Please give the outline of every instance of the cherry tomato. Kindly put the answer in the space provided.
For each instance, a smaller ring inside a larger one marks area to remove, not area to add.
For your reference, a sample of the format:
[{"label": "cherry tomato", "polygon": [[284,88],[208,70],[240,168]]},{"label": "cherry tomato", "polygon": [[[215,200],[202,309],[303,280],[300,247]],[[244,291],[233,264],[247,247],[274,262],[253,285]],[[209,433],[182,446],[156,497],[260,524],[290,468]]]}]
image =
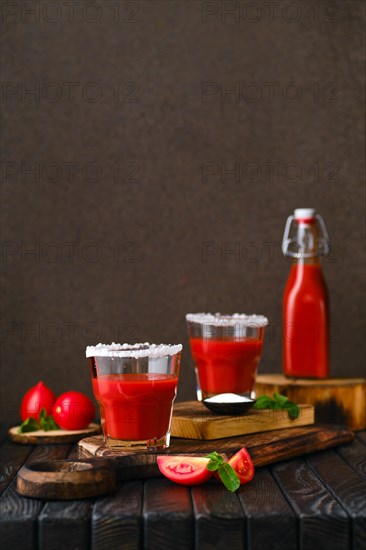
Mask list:
[{"label": "cherry tomato", "polygon": [[53,406],[52,415],[56,423],[62,428],[68,430],[77,430],[86,428],[94,418],[95,414],[95,406],[88,396],[80,392],[74,391],[69,391],[60,395],[56,400]]},{"label": "cherry tomato", "polygon": [[254,474],[254,466],[248,451],[244,446],[243,448],[230,458],[228,462],[233,468],[237,474],[240,480],[240,484],[244,484],[248,482],[253,478]]},{"label": "cherry tomato", "polygon": [[193,486],[203,483],[211,477],[213,473],[207,469],[209,458],[190,456],[161,456],[163,455],[157,457],[157,461],[160,472],[170,480],[183,485]]},{"label": "cherry tomato", "polygon": [[55,394],[41,380],[39,383],[28,390],[22,398],[20,409],[20,416],[23,423],[27,418],[31,417],[38,421],[41,410],[45,407],[47,416],[51,414],[52,408],[56,398]]}]

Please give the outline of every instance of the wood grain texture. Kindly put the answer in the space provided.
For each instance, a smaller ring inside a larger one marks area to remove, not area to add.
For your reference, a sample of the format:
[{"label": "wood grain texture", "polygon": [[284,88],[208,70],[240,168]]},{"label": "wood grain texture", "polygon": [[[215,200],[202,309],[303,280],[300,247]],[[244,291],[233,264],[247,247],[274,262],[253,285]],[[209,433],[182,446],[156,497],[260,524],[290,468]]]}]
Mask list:
[{"label": "wood grain texture", "polygon": [[289,428],[293,428],[314,423],[314,408],[310,405],[301,405],[299,418],[295,420],[291,420],[288,415],[287,411],[262,410],[250,409],[246,414],[235,416],[227,416],[215,414],[207,409],[201,402],[195,401],[178,403],[174,407],[171,430],[172,436],[180,438],[207,440],[231,437],[240,435],[270,431],[277,429]]},{"label": "wood grain texture", "polygon": [[46,460],[59,460],[67,458],[69,454],[72,447],[71,444],[66,443],[58,445],[46,445],[38,446],[34,447],[32,452],[27,459],[25,463],[27,464],[31,464],[35,462]]},{"label": "wood grain texture", "polygon": [[253,480],[239,489],[238,496],[247,517],[248,532],[247,543],[247,547],[253,550],[258,550],[266,548],[273,550],[292,550],[296,548],[297,540],[297,534],[296,517],[275,481],[267,468],[263,468],[256,471]]},{"label": "wood grain texture", "polygon": [[2,547],[6,549],[29,550],[36,550],[37,546],[37,518],[43,506],[43,501],[35,499],[28,499],[19,495],[16,490],[16,479],[13,480],[0,499],[0,539]]},{"label": "wood grain texture", "polygon": [[361,431],[356,434],[358,439],[364,444],[366,445],[366,431]]},{"label": "wood grain texture", "polygon": [[352,519],[352,538],[353,548],[357,549],[364,547],[366,540],[366,481],[363,479],[333,451],[329,451],[324,453],[318,453],[306,459],[308,463],[329,490],[346,511]]},{"label": "wood grain texture", "polygon": [[83,437],[89,436],[100,433],[101,429],[100,424],[90,424],[89,427],[82,430],[51,430],[49,431],[39,430],[32,432],[22,433],[18,433],[19,426],[12,427],[8,431],[8,436],[11,441],[27,445],[44,445],[48,444],[71,443],[79,441]]},{"label": "wood grain texture", "polygon": [[0,450],[0,496],[12,480],[27,458],[33,450],[33,447],[22,447],[7,441],[1,445]]},{"label": "wood grain texture", "polygon": [[194,548],[194,522],[192,505],[188,488],[173,483],[165,479],[145,480],[144,491],[144,504],[143,508],[144,526],[144,550],[160,550],[163,548],[173,548],[179,550],[189,550]]},{"label": "wood grain texture", "polygon": [[122,545],[124,550],[140,550],[142,543],[142,517],[143,495],[143,482],[138,481],[136,482],[127,482],[118,486],[116,492],[112,495],[96,499],[92,515],[91,537],[93,550],[120,550]]},{"label": "wood grain texture", "polygon": [[98,458],[81,459],[47,460],[34,462],[23,466],[18,473],[17,480],[17,491],[24,496],[53,500],[70,500],[91,497],[115,491],[116,485],[116,472],[111,462]]},{"label": "wood grain texture", "polygon": [[271,470],[276,481],[282,489],[298,518],[299,526],[298,538],[300,550],[313,550],[317,548],[323,548],[337,550],[344,550],[350,548],[350,538],[349,534],[350,528],[349,520],[345,511],[334,497],[304,461],[299,459],[285,462],[272,466]]},{"label": "wood grain texture", "polygon": [[[36,499],[30,499],[20,496],[16,490],[16,479],[13,479],[11,483],[6,490],[0,499],[0,540],[2,545],[5,549],[24,550],[36,549],[37,541],[37,522],[38,516],[43,507],[43,502]],[[66,456],[70,448],[69,444],[59,446],[47,446],[35,448],[28,458],[28,462],[34,460],[43,459],[62,458]]]},{"label": "wood grain texture", "polygon": [[[352,432],[332,426],[319,426],[315,426],[294,428],[262,433],[216,440],[208,440],[204,441],[172,438],[170,448],[166,450],[161,454],[206,454],[212,451],[224,453],[230,456],[244,446],[248,448],[256,467],[262,466],[319,450],[335,446],[352,440],[354,436]],[[100,435],[79,442],[78,446],[94,456],[99,456],[111,460],[116,468],[118,480],[146,478],[160,476],[156,461],[157,454],[152,453],[143,448],[137,449],[119,449],[106,448]]]},{"label": "wood grain texture", "polygon": [[195,487],[191,489],[191,493],[194,510],[195,520],[195,548],[202,550],[227,550],[231,548],[238,550],[244,549],[246,546],[245,542],[246,538],[246,517],[236,493],[230,493],[221,485],[214,481],[205,485]]},{"label": "wood grain texture", "polygon": [[341,446],[336,449],[337,454],[362,478],[366,481],[366,447],[360,440],[356,439],[350,444],[345,446]]},{"label": "wood grain texture", "polygon": [[90,522],[93,500],[90,499],[82,501],[78,500],[69,502],[61,501],[48,502],[44,507],[41,512],[38,519],[38,532],[39,548],[42,550],[58,550],[62,549],[73,550],[89,550],[90,546]]},{"label": "wood grain texture", "polygon": [[315,421],[343,425],[355,430],[364,430],[366,426],[366,378],[331,378],[324,380],[298,379],[290,379],[278,374],[270,375],[257,375],[255,388],[257,395],[265,394],[271,395],[275,392],[279,392],[287,396],[290,400],[300,403],[308,403],[315,406]]}]

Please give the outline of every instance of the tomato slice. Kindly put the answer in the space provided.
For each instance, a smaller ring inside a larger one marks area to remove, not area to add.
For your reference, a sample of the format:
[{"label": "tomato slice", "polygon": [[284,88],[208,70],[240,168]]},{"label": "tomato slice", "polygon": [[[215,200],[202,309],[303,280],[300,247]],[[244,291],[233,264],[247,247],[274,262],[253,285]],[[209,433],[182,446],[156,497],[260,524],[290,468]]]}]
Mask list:
[{"label": "tomato slice", "polygon": [[160,472],[166,477],[172,481],[180,484],[189,486],[198,485],[205,482],[211,477],[213,473],[207,469],[208,458],[192,456],[165,456],[161,455],[157,457],[157,461]]},{"label": "tomato slice", "polygon": [[234,455],[228,461],[238,475],[241,484],[244,484],[248,482],[253,478],[254,474],[254,466],[248,451],[244,446]]}]

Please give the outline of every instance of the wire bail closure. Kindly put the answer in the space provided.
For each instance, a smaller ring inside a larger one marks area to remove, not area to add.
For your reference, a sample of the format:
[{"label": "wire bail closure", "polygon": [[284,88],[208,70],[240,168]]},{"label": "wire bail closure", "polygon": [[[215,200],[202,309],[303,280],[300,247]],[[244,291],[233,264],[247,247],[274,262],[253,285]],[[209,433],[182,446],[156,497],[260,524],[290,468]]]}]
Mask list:
[{"label": "wire bail closure", "polygon": [[289,236],[292,224],[294,220],[294,215],[290,215],[287,219],[283,237],[282,246],[282,251],[284,256],[286,256],[297,259],[302,258],[309,258],[314,256],[327,256],[329,253],[329,238],[326,226],[323,218],[320,214],[316,214],[315,217],[320,227],[322,234],[318,239],[318,248],[316,252],[303,252],[299,246],[300,249],[296,252],[289,249],[290,245],[295,244],[297,245],[297,239],[290,239]]}]

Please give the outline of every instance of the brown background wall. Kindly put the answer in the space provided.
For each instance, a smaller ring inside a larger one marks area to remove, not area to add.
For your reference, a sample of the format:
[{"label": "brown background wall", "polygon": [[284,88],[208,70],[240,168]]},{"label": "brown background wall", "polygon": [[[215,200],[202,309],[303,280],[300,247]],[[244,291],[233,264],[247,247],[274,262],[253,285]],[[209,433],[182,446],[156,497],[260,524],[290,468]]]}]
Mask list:
[{"label": "brown background wall", "polygon": [[[2,156],[2,419],[16,420],[18,403],[25,390],[41,378],[57,392],[73,388],[92,394],[84,349],[87,344],[117,340],[184,343],[179,399],[193,398],[195,386],[184,316],[187,311],[257,312],[267,315],[271,321],[260,371],[281,371],[281,298],[289,267],[279,251],[285,220],[295,207],[312,206],[325,216],[334,250],[323,266],[331,294],[332,324],[332,376],[363,376],[364,338],[363,250],[364,186],[363,41],[364,3],[359,1],[333,2],[280,2],[276,4],[236,2],[236,15],[226,12],[232,3],[189,1],[100,2],[79,1],[73,15],[63,2],[43,2],[35,16],[26,12],[23,2],[2,2],[2,100],[4,145]],[[218,168],[236,164],[240,167],[239,181]],[[27,172],[36,162],[41,175]],[[240,257],[224,253],[236,246]],[[220,94],[236,87],[238,96]],[[211,171],[204,182],[204,165]]]}]

